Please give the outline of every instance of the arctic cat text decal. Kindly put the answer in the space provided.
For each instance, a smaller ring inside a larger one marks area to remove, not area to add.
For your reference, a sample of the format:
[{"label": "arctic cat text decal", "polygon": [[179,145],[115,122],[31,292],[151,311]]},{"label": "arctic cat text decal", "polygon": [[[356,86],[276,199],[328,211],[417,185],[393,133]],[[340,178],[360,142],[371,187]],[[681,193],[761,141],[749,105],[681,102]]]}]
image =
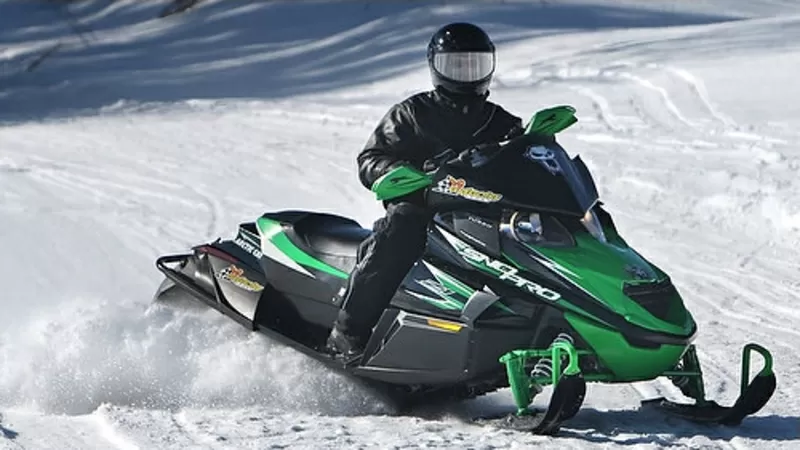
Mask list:
[{"label": "arctic cat text decal", "polygon": [[234,265],[230,265],[217,273],[218,278],[227,281],[236,286],[251,292],[260,292],[264,290],[264,286],[245,277],[244,274],[244,270]]},{"label": "arctic cat text decal", "polygon": [[490,191],[482,191],[466,185],[466,180],[447,175],[447,177],[439,182],[436,186],[432,188],[432,191],[448,195],[456,196],[475,201],[486,203],[491,203],[496,202],[502,199],[503,195]]},{"label": "arctic cat text decal", "polygon": [[258,259],[261,259],[263,255],[261,251],[257,247],[257,246],[253,244],[241,237],[237,237],[234,241],[234,243],[245,251],[253,256]]},{"label": "arctic cat text decal", "polygon": [[463,258],[475,266],[495,275],[500,279],[511,283],[520,288],[524,288],[529,292],[539,297],[549,301],[558,301],[562,296],[557,292],[540,285],[519,275],[518,269],[501,261],[493,259],[485,254],[479,252],[464,242],[444,230],[440,228],[439,229],[448,241]]}]

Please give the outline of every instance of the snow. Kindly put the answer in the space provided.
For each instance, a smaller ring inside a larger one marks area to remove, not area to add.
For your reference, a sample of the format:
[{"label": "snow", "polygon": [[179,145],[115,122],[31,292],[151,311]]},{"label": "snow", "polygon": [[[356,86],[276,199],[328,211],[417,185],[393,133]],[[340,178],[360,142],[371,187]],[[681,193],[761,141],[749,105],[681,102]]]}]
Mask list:
[{"label": "snow", "polygon": [[[795,74],[800,58],[800,4],[776,0],[633,1],[359,2],[206,2],[185,14],[156,19],[166,1],[84,1],[65,6],[54,2],[1,0],[0,9],[0,282],[0,449],[299,448],[800,448],[800,403],[797,399],[800,279],[800,153],[797,149],[800,121]],[[354,158],[375,123],[392,103],[429,86],[423,47],[434,28],[451,20],[475,20],[497,37],[500,63],[491,98],[521,117],[555,103],[576,105],[580,122],[560,138],[571,152],[580,153],[595,175],[602,197],[628,242],[673,276],[701,328],[697,342],[710,396],[729,405],[738,393],[740,347],[755,340],[775,353],[778,389],[768,405],[737,428],[696,426],[637,407],[640,399],[679,393],[665,380],[629,385],[590,385],[585,406],[556,439],[469,424],[467,418],[508,408],[511,401],[507,390],[452,406],[401,416],[358,382],[327,372],[317,363],[202,308],[166,308],[149,303],[161,278],[152,263],[157,256],[233,232],[238,223],[272,209],[304,208],[350,215],[366,226],[380,214],[380,207],[357,181]],[[60,42],[61,47],[32,71],[23,70],[33,57]]]}]

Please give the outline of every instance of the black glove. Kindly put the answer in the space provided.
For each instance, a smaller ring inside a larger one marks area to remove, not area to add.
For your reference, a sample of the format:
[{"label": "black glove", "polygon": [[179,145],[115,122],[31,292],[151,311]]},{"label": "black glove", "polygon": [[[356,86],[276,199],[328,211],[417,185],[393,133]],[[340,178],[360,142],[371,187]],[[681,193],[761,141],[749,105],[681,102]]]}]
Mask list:
[{"label": "black glove", "polygon": [[464,165],[468,166],[477,167],[486,163],[500,148],[499,143],[486,143],[476,145],[468,148],[458,153],[451,149],[446,150],[425,161],[423,165],[423,171],[428,172],[434,171],[444,164]]},{"label": "black glove", "polygon": [[422,170],[425,172],[430,172],[434,171],[447,161],[452,159],[456,157],[457,155],[453,150],[449,148],[437,154],[431,158],[426,160],[423,164]]},{"label": "black glove", "polygon": [[459,159],[462,163],[474,167],[479,167],[484,165],[493,159],[493,157],[497,155],[502,148],[500,143],[483,143],[470,148],[460,154]]}]

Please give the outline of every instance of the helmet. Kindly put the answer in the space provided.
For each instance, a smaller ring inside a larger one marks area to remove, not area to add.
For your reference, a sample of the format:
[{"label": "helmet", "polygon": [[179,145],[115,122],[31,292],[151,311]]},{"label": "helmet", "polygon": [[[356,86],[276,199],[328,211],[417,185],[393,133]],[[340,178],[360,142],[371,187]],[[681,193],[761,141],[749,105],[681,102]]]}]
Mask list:
[{"label": "helmet", "polygon": [[427,59],[434,87],[440,87],[452,93],[459,94],[483,96],[487,93],[490,82],[495,69],[495,47],[488,35],[478,26],[468,23],[452,23],[440,28],[432,37],[427,48]]}]

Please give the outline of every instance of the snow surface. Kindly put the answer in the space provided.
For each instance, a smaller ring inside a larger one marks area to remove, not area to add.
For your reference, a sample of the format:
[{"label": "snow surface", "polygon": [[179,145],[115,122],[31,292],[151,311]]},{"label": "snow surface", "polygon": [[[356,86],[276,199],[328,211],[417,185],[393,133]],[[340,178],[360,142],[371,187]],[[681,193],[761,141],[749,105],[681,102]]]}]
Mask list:
[{"label": "snow surface", "polygon": [[[206,1],[186,14],[156,19],[165,1],[89,1],[74,3],[0,0],[0,413],[0,449],[435,448],[800,448],[800,357],[797,352],[800,288],[800,102],[796,68],[800,62],[800,3],[790,0],[635,1],[631,0],[455,2],[252,2]],[[150,299],[161,278],[153,265],[155,257],[233,232],[238,224],[271,209],[304,208],[347,214],[367,225],[380,214],[380,207],[356,180],[354,157],[378,119],[392,103],[429,86],[423,46],[436,27],[451,20],[471,20],[485,26],[499,43],[499,66],[491,97],[521,117],[555,103],[576,105],[581,121],[560,139],[569,150],[581,154],[594,173],[602,196],[628,241],[673,276],[702,329],[697,341],[710,396],[729,404],[738,394],[740,348],[753,339],[775,352],[778,389],[768,405],[737,428],[696,426],[637,407],[641,398],[681,395],[665,380],[629,385],[590,385],[585,407],[555,439],[472,425],[469,417],[508,409],[512,401],[507,390],[452,406],[402,416],[355,381],[325,372],[318,363],[248,331],[210,310],[151,306]],[[25,70],[32,60],[58,43],[61,47],[32,71]]]}]

